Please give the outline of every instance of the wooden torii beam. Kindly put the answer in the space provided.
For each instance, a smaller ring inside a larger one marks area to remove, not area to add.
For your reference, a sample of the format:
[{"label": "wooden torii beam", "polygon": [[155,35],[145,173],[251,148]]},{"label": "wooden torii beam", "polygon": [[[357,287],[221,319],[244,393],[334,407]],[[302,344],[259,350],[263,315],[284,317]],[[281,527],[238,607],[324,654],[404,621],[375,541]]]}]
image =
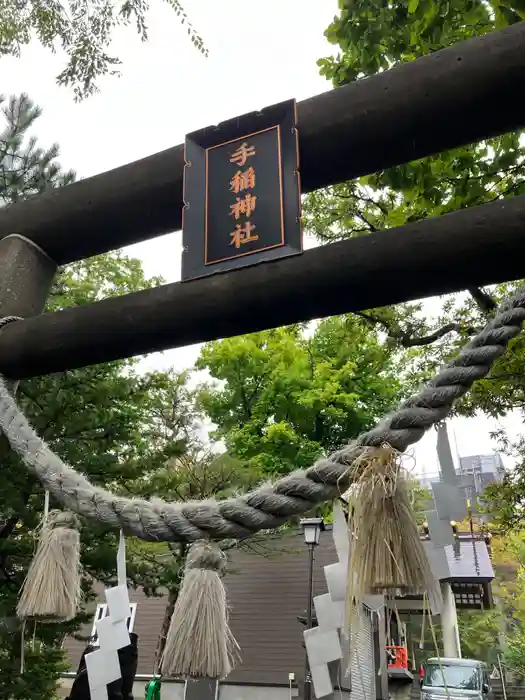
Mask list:
[{"label": "wooden torii beam", "polygon": [[[525,125],[525,113],[520,102],[520,88],[525,82],[525,21],[501,31],[487,34],[304,101],[298,104],[301,180],[305,192],[349,180],[362,175],[516,129]],[[13,205],[0,210],[0,238],[13,233],[21,234],[37,244],[59,264],[81,259],[177,230],[181,227],[183,146],[179,145],[136,162]]]},{"label": "wooden torii beam", "polygon": [[175,283],[13,323],[0,330],[0,370],[13,379],[35,376],[279,326],[296,322],[458,291],[472,285],[483,285],[523,277],[525,272],[525,196],[519,196],[354,239],[320,247],[295,256],[185,283]]},{"label": "wooden torii beam", "polygon": [[[376,307],[522,277],[525,254],[525,197],[516,197],[353,240],[318,248],[300,255],[191,282],[173,284],[11,324],[0,331],[0,371],[15,379],[49,373],[340,313]],[[301,172],[305,192],[367,173],[524,126],[525,116],[517,96],[525,77],[525,22],[502,31],[488,34],[303,102],[299,105]],[[39,313],[52,273],[49,259],[19,238],[7,238],[14,233],[27,237],[60,264],[90,256],[178,229],[181,223],[183,146],[177,146],[154,156],[0,210],[0,261],[9,273],[21,246],[32,255],[18,279],[12,276],[0,298],[0,315]]]}]

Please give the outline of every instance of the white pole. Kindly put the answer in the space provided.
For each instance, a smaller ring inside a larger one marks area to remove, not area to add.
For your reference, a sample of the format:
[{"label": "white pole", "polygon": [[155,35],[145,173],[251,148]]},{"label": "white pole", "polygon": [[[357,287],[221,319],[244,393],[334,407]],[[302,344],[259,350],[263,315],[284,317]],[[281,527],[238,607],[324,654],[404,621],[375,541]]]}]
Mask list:
[{"label": "white pole", "polygon": [[447,658],[461,658],[461,649],[455,601],[455,598],[450,583],[441,582],[441,587],[443,599],[443,607],[441,617],[441,621],[443,640],[444,656]]},{"label": "white pole", "polygon": [[503,693],[504,700],[507,700],[506,683],[504,672],[501,662],[501,657],[499,653],[498,653],[497,657],[499,670]]}]

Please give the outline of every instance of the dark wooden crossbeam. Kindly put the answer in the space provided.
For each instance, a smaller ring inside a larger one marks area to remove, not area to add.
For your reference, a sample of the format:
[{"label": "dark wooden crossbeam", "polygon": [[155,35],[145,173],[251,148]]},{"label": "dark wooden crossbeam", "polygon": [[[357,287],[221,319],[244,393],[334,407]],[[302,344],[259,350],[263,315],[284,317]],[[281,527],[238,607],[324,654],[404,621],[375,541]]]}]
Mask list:
[{"label": "dark wooden crossbeam", "polygon": [[[302,184],[305,192],[334,184],[461,145],[504,133],[525,126],[525,112],[521,105],[520,92],[525,80],[525,21],[500,32],[487,34],[371,77],[301,102],[298,106]],[[0,238],[11,233],[22,234],[38,244],[60,264],[88,257],[179,229],[181,225],[183,146],[179,145],[136,162],[0,210]]]},{"label": "dark wooden crossbeam", "polygon": [[12,378],[25,378],[260,330],[332,315],[459,291],[473,285],[483,285],[525,277],[525,196],[519,196],[359,238],[353,239],[307,251],[302,255],[185,283],[176,283],[14,323],[0,330],[0,372]]}]

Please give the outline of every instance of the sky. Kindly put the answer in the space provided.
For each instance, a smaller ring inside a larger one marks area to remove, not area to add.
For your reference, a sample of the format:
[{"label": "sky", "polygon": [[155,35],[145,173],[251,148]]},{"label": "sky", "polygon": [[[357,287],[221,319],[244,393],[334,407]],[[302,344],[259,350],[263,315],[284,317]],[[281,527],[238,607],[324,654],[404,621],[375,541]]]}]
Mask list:
[{"label": "sky", "polygon": [[[59,142],[62,166],[75,170],[83,178],[120,166],[183,142],[186,133],[291,98],[301,100],[330,89],[330,84],[319,75],[316,59],[335,53],[322,34],[337,12],[337,0],[267,0],[263,3],[241,3],[230,0],[185,0],[183,4],[193,24],[204,39],[210,54],[205,58],[194,47],[168,3],[151,0],[152,7],[148,18],[149,42],[142,43],[132,28],[118,31],[111,51],[121,59],[121,77],[109,77],[100,81],[101,93],[79,104],[74,102],[72,90],[56,86],[55,77],[63,68],[65,58],[59,53],[53,56],[35,42],[24,48],[20,58],[3,58],[0,62],[0,91],[4,94],[27,93],[44,110],[35,132],[43,146]],[[141,259],[147,276],[160,275],[169,283],[180,279],[181,236],[178,232],[130,247],[127,252]],[[496,447],[488,435],[499,425],[487,419],[452,420],[449,430],[454,448],[461,455],[489,453]],[[143,363],[144,368],[161,369],[173,366],[178,370],[192,367],[200,349],[196,346],[151,355]],[[432,430],[419,444],[414,451],[418,470],[432,475],[438,468],[435,453],[435,434]],[[501,423],[513,436],[521,430],[520,416],[512,416]],[[429,312],[436,308],[436,301],[428,303]]]}]

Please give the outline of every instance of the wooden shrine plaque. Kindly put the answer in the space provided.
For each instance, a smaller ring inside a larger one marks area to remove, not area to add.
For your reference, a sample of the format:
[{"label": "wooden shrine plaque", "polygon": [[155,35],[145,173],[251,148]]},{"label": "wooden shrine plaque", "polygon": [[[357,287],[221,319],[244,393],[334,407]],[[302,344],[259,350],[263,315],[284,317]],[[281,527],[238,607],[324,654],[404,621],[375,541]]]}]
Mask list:
[{"label": "wooden shrine plaque", "polygon": [[194,132],[186,137],[185,146],[182,281],[188,280],[301,253],[302,247],[300,184],[295,99],[266,108],[261,112],[252,113]]}]

